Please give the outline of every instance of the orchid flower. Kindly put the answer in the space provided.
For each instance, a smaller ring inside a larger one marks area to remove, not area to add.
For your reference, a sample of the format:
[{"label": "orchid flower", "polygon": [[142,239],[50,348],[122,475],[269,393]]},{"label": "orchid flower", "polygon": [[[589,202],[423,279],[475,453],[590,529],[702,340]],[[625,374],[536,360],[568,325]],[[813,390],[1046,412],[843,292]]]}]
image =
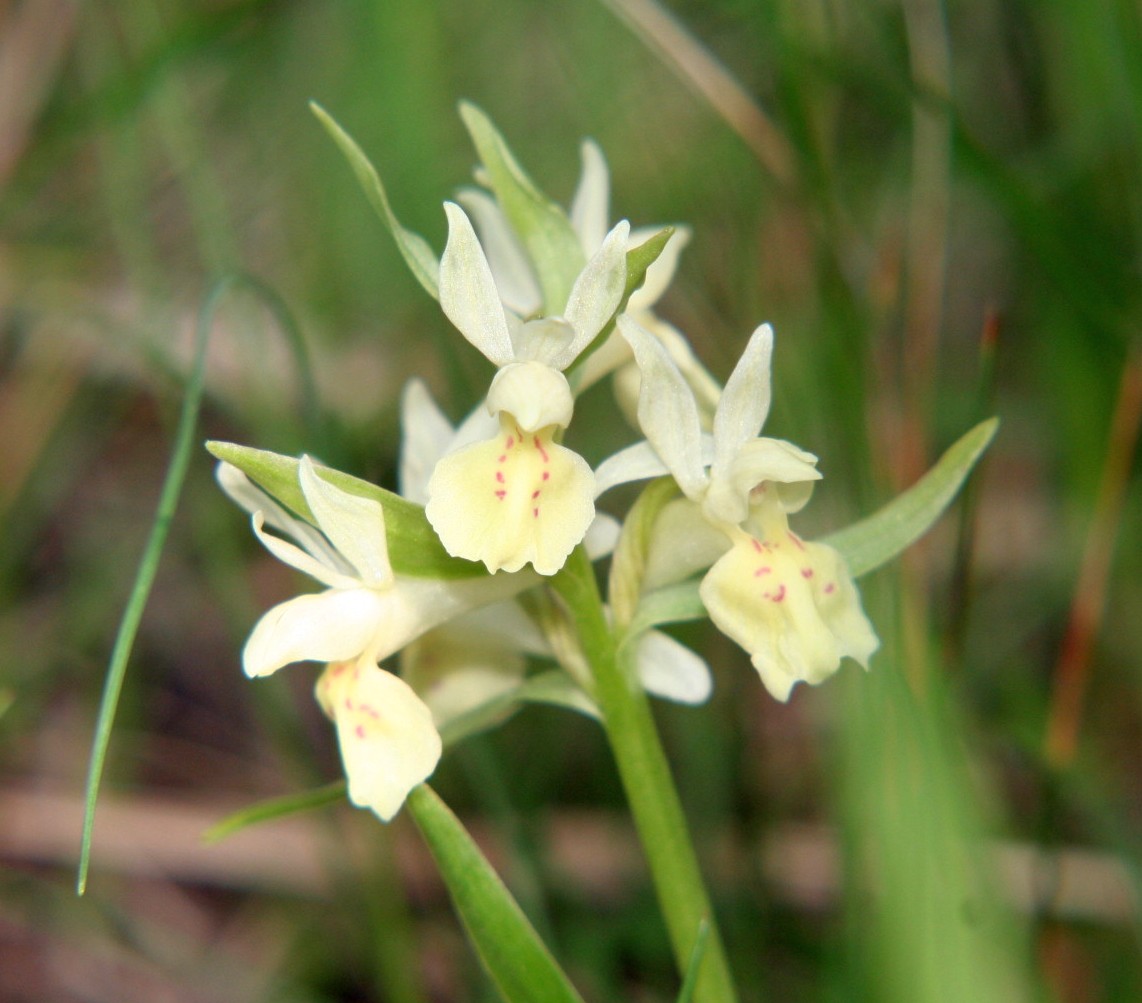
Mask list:
[{"label": "orchid flower", "polygon": [[260,619],[244,647],[243,668],[250,678],[265,676],[290,663],[305,660],[329,663],[316,686],[317,699],[336,725],[351,801],[387,821],[398,811],[409,791],[432,773],[441,753],[440,739],[428,707],[404,680],[378,667],[379,662],[431,628],[470,609],[509,595],[510,579],[471,578],[447,581],[394,575],[389,562],[383,509],[377,501],[346,492],[325,480],[307,456],[298,465],[299,486],[317,526],[297,520],[232,465],[221,462],[216,475],[226,494],[251,513],[255,535],[276,558],[327,586],[324,591],[291,599],[272,608]]},{"label": "orchid flower", "polygon": [[747,650],[766,688],[783,702],[798,681],[817,684],[835,672],[846,655],[865,666],[879,643],[861,608],[859,595],[839,553],[826,545],[804,541],[789,529],[788,517],[806,504],[817,479],[816,457],[783,440],[759,436],[769,409],[772,329],[762,324],[754,333],[724,389],[714,414],[712,436],[703,435],[694,394],[660,342],[627,318],[619,318],[619,329],[633,350],[643,377],[638,413],[647,440],[613,456],[597,472],[600,491],[621,481],[670,473],[698,516],[729,541],[701,582],[700,596],[715,625]]},{"label": "orchid flower", "polygon": [[498,433],[441,458],[428,481],[426,514],[447,551],[453,556],[482,561],[490,572],[518,570],[530,562],[539,574],[553,575],[584,536],[594,516],[594,477],[587,461],[555,440],[570,423],[574,401],[564,371],[609,323],[623,296],[626,278],[625,249],[630,226],[624,221],[614,227],[573,285],[562,315],[523,320],[504,305],[486,256],[464,211],[455,204],[445,203],[450,235],[440,263],[439,299],[447,316],[466,338],[498,368],[485,401],[488,412],[498,419]]},{"label": "orchid flower", "polygon": [[[433,712],[438,727],[510,692],[523,681],[526,656],[555,659],[553,646],[514,598],[482,608],[434,628],[402,651],[402,671]],[[432,470],[449,452],[480,436],[490,418],[479,408],[455,430],[437,406],[423,382],[414,378],[407,383],[401,401],[402,446],[399,471],[401,495],[417,502],[425,500]],[[713,686],[708,666],[698,655],[661,631],[650,631],[639,639],[635,654],[635,671],[646,691],[678,703],[701,704],[707,699]],[[591,559],[599,559],[612,551],[619,530],[611,517],[597,512],[583,542]]]},{"label": "orchid flower", "polygon": [[[531,316],[541,309],[542,295],[532,262],[496,199],[483,189],[467,188],[457,196],[474,221],[503,301],[520,316]],[[642,284],[630,296],[623,312],[652,333],[665,345],[673,360],[686,377],[705,410],[712,411],[721,388],[698,361],[682,333],[655,314],[653,309],[672,281],[681,253],[691,238],[690,227],[676,223],[674,233],[658,258],[649,266]],[[582,170],[567,216],[587,259],[600,249],[608,231],[610,208],[610,177],[604,154],[594,141],[585,139],[580,148]],[[572,389],[577,395],[608,374],[616,372],[616,392],[622,405],[638,399],[638,371],[626,342],[615,332],[585,360]],[[662,231],[662,225],[631,228],[625,250],[630,251]]]}]

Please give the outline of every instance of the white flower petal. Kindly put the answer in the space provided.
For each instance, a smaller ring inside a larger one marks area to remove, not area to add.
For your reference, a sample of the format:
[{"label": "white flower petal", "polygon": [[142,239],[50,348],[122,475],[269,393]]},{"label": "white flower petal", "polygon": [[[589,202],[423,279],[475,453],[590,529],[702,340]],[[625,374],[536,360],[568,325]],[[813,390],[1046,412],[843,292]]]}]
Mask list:
[{"label": "white flower petal", "polygon": [[603,243],[607,230],[610,194],[609,174],[604,155],[596,143],[589,139],[582,142],[580,149],[582,168],[580,179],[571,203],[569,215],[571,224],[579,238],[585,258],[589,258]]},{"label": "white flower petal", "polygon": [[363,583],[374,586],[388,584],[392,579],[392,570],[389,562],[383,509],[379,502],[344,491],[320,476],[309,457],[302,456],[298,472],[301,489],[320,529],[343,557],[353,565]]},{"label": "white flower petal", "polygon": [[252,527],[257,538],[277,559],[290,566],[309,575],[323,584],[332,587],[351,587],[357,584],[356,578],[350,573],[343,572],[327,565],[322,561],[293,544],[264,532],[264,514],[259,510],[252,515]]},{"label": "white flower petal", "polygon": [[583,544],[589,559],[593,562],[612,553],[617,544],[621,529],[621,525],[617,519],[605,513],[597,511],[583,539]]},{"label": "white flower petal", "polygon": [[486,254],[498,293],[502,302],[520,316],[528,316],[538,311],[542,304],[541,293],[528,255],[496,201],[485,192],[477,189],[464,189],[456,198],[472,219],[479,234],[480,243]]},{"label": "white flower petal", "polygon": [[452,425],[434,401],[425,383],[414,377],[406,383],[401,398],[401,417],[402,439],[399,475],[401,495],[422,504],[426,499],[427,483],[436,462],[448,449],[455,435]]},{"label": "white flower petal", "polygon": [[644,440],[624,448],[603,461],[596,469],[596,497],[619,485],[666,475],[671,472],[650,443]]},{"label": "white flower petal", "polygon": [[700,497],[707,484],[701,457],[701,431],[697,406],[693,395],[681,374],[657,339],[625,316],[619,316],[618,328],[634,351],[642,378],[638,411],[639,421],[645,435],[677,481],[684,494],[692,498]]},{"label": "white flower petal", "polygon": [[441,308],[468,341],[497,366],[504,366],[513,359],[513,352],[506,314],[487,259],[468,218],[459,206],[446,202],[444,206],[449,222],[449,236],[441,261],[439,287]]},{"label": "white flower petal", "polygon": [[749,517],[751,506],[763,503],[767,497],[773,497],[786,512],[797,510],[806,503],[812,490],[812,483],[822,477],[816,467],[817,457],[784,440],[761,437],[747,442],[740,448],[719,477],[711,476],[711,484],[703,504],[705,512],[713,520],[738,526]]},{"label": "white flower petal", "polygon": [[679,703],[694,705],[702,704],[709,698],[713,685],[709,667],[703,658],[661,631],[651,630],[639,638],[635,656],[637,675],[645,690],[657,696]]},{"label": "white flower petal", "polygon": [[384,822],[390,820],[403,804],[409,792],[432,774],[441,754],[442,744],[429,709],[404,681],[370,663],[350,664],[331,665],[318,681],[316,692],[319,701],[336,725],[351,803],[372,809]]},{"label": "white flower petal", "polygon": [[770,368],[773,344],[773,329],[766,323],[755,330],[728,381],[716,409],[713,426],[715,453],[711,476],[716,480],[724,476],[731,462],[745,442],[758,436],[769,409],[771,399]]},{"label": "white flower petal", "polygon": [[256,485],[239,469],[221,460],[216,468],[216,478],[225,493],[242,508],[252,515],[261,511],[262,521],[259,526],[264,525],[293,538],[313,557],[326,568],[347,573],[353,571],[313,526],[294,516],[278,503],[266,492]]},{"label": "white flower petal", "polygon": [[593,495],[594,477],[587,463],[575,453],[551,441],[551,430],[526,435],[506,419],[496,440],[475,444],[441,459],[430,481],[426,515],[450,555],[484,562],[489,571],[516,571],[530,562],[540,574],[553,575],[584,536],[594,514]]},{"label": "white flower petal", "polygon": [[615,225],[599,249],[589,260],[573,285],[563,316],[575,329],[575,339],[558,358],[550,361],[555,368],[564,369],[590,344],[612,317],[622,298],[626,282],[626,245],[630,225],[624,220]]},{"label": "white flower petal", "polygon": [[242,655],[244,671],[251,678],[268,675],[286,665],[300,661],[332,662],[356,659],[370,647],[383,620],[383,597],[369,588],[327,590],[321,593],[303,595],[273,607],[260,619],[247,641]]}]

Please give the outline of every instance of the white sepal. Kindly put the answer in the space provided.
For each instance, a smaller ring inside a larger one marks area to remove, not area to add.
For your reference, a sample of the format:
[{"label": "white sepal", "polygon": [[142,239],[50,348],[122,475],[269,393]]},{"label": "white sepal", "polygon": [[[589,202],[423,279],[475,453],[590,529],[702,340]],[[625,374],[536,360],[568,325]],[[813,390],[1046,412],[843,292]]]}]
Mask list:
[{"label": "white sepal", "polygon": [[425,383],[414,377],[406,383],[401,398],[401,419],[402,439],[399,468],[399,483],[401,495],[422,504],[426,499],[427,482],[437,459],[447,451],[456,434],[450,422],[434,401]]},{"label": "white sepal", "polygon": [[306,660],[329,662],[354,659],[369,649],[383,616],[384,598],[382,594],[367,588],[335,589],[303,595],[274,606],[259,620],[246,643],[242,657],[244,672],[251,678],[265,676],[290,663]]},{"label": "white sepal", "polygon": [[459,206],[446,202],[444,206],[449,224],[449,237],[441,259],[439,290],[441,307],[452,322],[468,341],[497,366],[504,366],[513,359],[513,352],[507,317],[490,266],[468,218]]},{"label": "white sepal", "polygon": [[712,691],[712,677],[707,663],[693,651],[666,634],[652,629],[638,639],[635,657],[636,672],[639,680],[646,691],[656,696],[682,704],[697,705],[707,701]]},{"label": "white sepal", "polygon": [[618,323],[619,331],[632,347],[642,376],[638,408],[639,421],[645,435],[677,481],[683,493],[692,498],[700,497],[708,481],[702,465],[700,420],[694,396],[681,374],[657,339],[625,316],[620,316]]},{"label": "white sepal", "polygon": [[465,189],[458,194],[457,199],[469,215],[479,233],[480,242],[485,251],[502,302],[520,316],[528,316],[540,310],[542,300],[540,290],[531,264],[526,252],[497,202],[484,191],[477,189]]},{"label": "white sepal", "polygon": [[746,442],[758,436],[768,412],[771,398],[770,367],[773,344],[773,329],[766,323],[756,329],[727,382],[715,412],[713,427],[715,454],[711,476],[715,479],[724,476],[729,464]]},{"label": "white sepal", "polygon": [[569,214],[570,223],[578,236],[585,257],[590,257],[601,245],[605,237],[609,212],[610,188],[608,168],[602,151],[594,141],[588,139],[581,142],[580,151],[582,168],[579,181],[571,203]]},{"label": "white sepal", "polygon": [[573,285],[563,316],[575,329],[575,339],[552,364],[559,369],[568,367],[601,331],[614,314],[622,298],[626,283],[626,253],[630,224],[624,220],[616,224],[597,251],[591,257]]}]

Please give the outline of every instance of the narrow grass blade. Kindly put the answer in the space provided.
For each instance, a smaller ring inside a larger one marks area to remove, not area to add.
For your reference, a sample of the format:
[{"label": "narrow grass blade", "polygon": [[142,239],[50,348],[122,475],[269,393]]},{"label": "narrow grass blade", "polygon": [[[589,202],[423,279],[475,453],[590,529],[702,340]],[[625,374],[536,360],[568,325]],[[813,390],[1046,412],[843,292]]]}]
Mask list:
[{"label": "narrow grass blade", "polygon": [[203,834],[203,840],[208,843],[217,842],[253,825],[277,819],[303,811],[323,807],[344,799],[346,791],[346,782],[341,780],[316,788],[258,802],[234,813],[214,825]]},{"label": "narrow grass blade", "polygon": [[93,742],[85,791],[85,809],[76,889],[78,895],[84,895],[90,864],[91,844],[97,799],[116,711],[131,650],[158,567],[161,555],[189,464],[205,380],[205,362],[212,321],[219,299],[230,288],[231,280],[224,279],[217,283],[201,309],[197,326],[194,359],[183,403],[170,462],[162,488],[156,514],[114,644],[106,676]]}]

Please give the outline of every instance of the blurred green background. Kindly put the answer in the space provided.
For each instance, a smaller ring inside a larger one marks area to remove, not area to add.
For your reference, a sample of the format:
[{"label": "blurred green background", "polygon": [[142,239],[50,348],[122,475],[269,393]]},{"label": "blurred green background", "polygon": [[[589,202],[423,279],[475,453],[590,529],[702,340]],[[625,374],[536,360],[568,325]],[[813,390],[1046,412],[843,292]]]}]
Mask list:
[{"label": "blurred green background", "polygon": [[[199,310],[219,276],[241,270],[275,291],[304,335],[324,414],[307,420],[296,362],[265,300],[239,290],[225,300],[215,325],[201,434],[288,452],[312,451],[346,470],[393,485],[398,391],[410,374],[424,375],[454,418],[475,404],[488,371],[412,278],[306,101],[320,101],[375,160],[403,223],[443,246],[442,201],[469,177],[475,158],[454,108],[463,97],[486,109],[544,190],[565,204],[576,184],[580,138],[598,139],[612,167],[614,217],[691,224],[695,233],[660,313],[680,326],[721,379],[760,320],[776,325],[775,407],[766,430],[819,453],[825,479],[798,527],[811,535],[844,525],[910,483],[970,424],[995,412],[1003,427],[963,504],[901,565],[863,583],[884,646],[867,677],[850,664],[830,684],[775,705],[738,649],[709,629],[683,632],[711,658],[718,691],[705,709],[662,708],[661,722],[746,1000],[1139,1000],[1138,864],[1142,857],[1142,581],[1136,441],[1141,408],[1142,10],[1129,0],[674,1],[668,11],[645,0],[478,3],[18,0],[0,6],[0,877],[0,998],[14,1000],[329,1001],[492,1000],[407,821],[386,828],[348,807],[297,817],[206,847],[201,831],[240,805],[337,777],[334,737],[310,697],[311,666],[253,685],[242,678],[237,653],[257,614],[298,587],[216,489],[205,452],[195,458],[130,670],[112,747],[87,898],[72,895],[83,776],[106,658],[159,495]],[[450,754],[433,782],[493,848],[508,880],[589,999],[671,1000],[676,990],[670,957],[601,733],[588,721],[537,709]],[[574,433],[592,460],[623,444],[607,393],[595,390]]]}]

